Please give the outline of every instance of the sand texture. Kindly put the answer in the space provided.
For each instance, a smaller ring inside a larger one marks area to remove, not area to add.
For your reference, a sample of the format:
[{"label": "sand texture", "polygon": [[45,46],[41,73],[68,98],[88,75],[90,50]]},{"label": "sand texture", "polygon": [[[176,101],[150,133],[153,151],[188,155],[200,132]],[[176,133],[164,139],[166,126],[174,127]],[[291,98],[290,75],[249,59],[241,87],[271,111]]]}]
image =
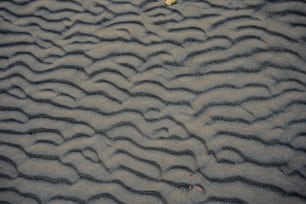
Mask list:
[{"label": "sand texture", "polygon": [[299,204],[306,203],[306,0],[178,0],[174,6],[165,6],[162,0],[0,0],[0,204],[31,204],[54,203],[77,204],[90,203],[167,204],[218,203]]}]

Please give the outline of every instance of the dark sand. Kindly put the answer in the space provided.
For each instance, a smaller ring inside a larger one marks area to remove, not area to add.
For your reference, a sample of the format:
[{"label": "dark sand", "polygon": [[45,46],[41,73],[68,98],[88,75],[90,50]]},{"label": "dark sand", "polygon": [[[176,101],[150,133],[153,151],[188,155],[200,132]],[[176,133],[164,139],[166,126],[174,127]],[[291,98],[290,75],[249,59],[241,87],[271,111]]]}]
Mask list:
[{"label": "dark sand", "polygon": [[179,0],[176,5],[167,8],[160,0],[0,0],[0,84],[0,203],[30,204],[35,203],[110,203],[153,204],[160,203],[179,204],[202,203],[257,203],[298,204],[306,202],[306,0],[279,1],[267,0]]}]

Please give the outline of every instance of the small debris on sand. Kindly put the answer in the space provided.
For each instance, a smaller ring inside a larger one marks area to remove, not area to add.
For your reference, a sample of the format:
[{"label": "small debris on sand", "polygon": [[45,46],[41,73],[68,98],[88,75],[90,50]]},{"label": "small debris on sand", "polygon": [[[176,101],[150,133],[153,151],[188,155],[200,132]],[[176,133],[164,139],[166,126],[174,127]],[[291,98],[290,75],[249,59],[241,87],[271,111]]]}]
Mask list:
[{"label": "small debris on sand", "polygon": [[176,0],[164,0],[165,5],[169,6],[172,5],[176,4]]},{"label": "small debris on sand", "polygon": [[205,194],[205,190],[202,186],[198,185],[190,185],[188,190],[189,192],[193,190],[199,191],[200,192],[204,194]]}]

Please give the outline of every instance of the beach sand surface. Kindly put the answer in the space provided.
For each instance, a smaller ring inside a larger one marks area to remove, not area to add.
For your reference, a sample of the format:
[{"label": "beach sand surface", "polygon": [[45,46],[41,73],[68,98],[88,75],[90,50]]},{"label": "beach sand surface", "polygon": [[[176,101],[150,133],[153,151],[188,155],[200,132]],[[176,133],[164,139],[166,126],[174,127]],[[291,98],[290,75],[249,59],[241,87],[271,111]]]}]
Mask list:
[{"label": "beach sand surface", "polygon": [[169,204],[218,203],[299,204],[306,203],[306,0],[281,1],[265,0],[178,0],[175,5],[167,6],[160,0],[1,0],[0,8],[0,203],[51,204],[59,203],[72,204],[94,203]]}]

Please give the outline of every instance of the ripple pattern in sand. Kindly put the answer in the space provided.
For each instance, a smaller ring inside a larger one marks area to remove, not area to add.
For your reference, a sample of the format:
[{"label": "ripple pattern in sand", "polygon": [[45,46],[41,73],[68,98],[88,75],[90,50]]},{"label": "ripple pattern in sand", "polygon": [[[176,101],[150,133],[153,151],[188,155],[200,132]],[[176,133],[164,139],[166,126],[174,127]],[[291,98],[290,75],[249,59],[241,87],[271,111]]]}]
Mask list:
[{"label": "ripple pattern in sand", "polygon": [[165,7],[161,1],[151,0],[1,0],[0,8],[0,203],[177,203],[306,203],[306,0],[283,1],[267,0],[180,0],[173,7]]}]

